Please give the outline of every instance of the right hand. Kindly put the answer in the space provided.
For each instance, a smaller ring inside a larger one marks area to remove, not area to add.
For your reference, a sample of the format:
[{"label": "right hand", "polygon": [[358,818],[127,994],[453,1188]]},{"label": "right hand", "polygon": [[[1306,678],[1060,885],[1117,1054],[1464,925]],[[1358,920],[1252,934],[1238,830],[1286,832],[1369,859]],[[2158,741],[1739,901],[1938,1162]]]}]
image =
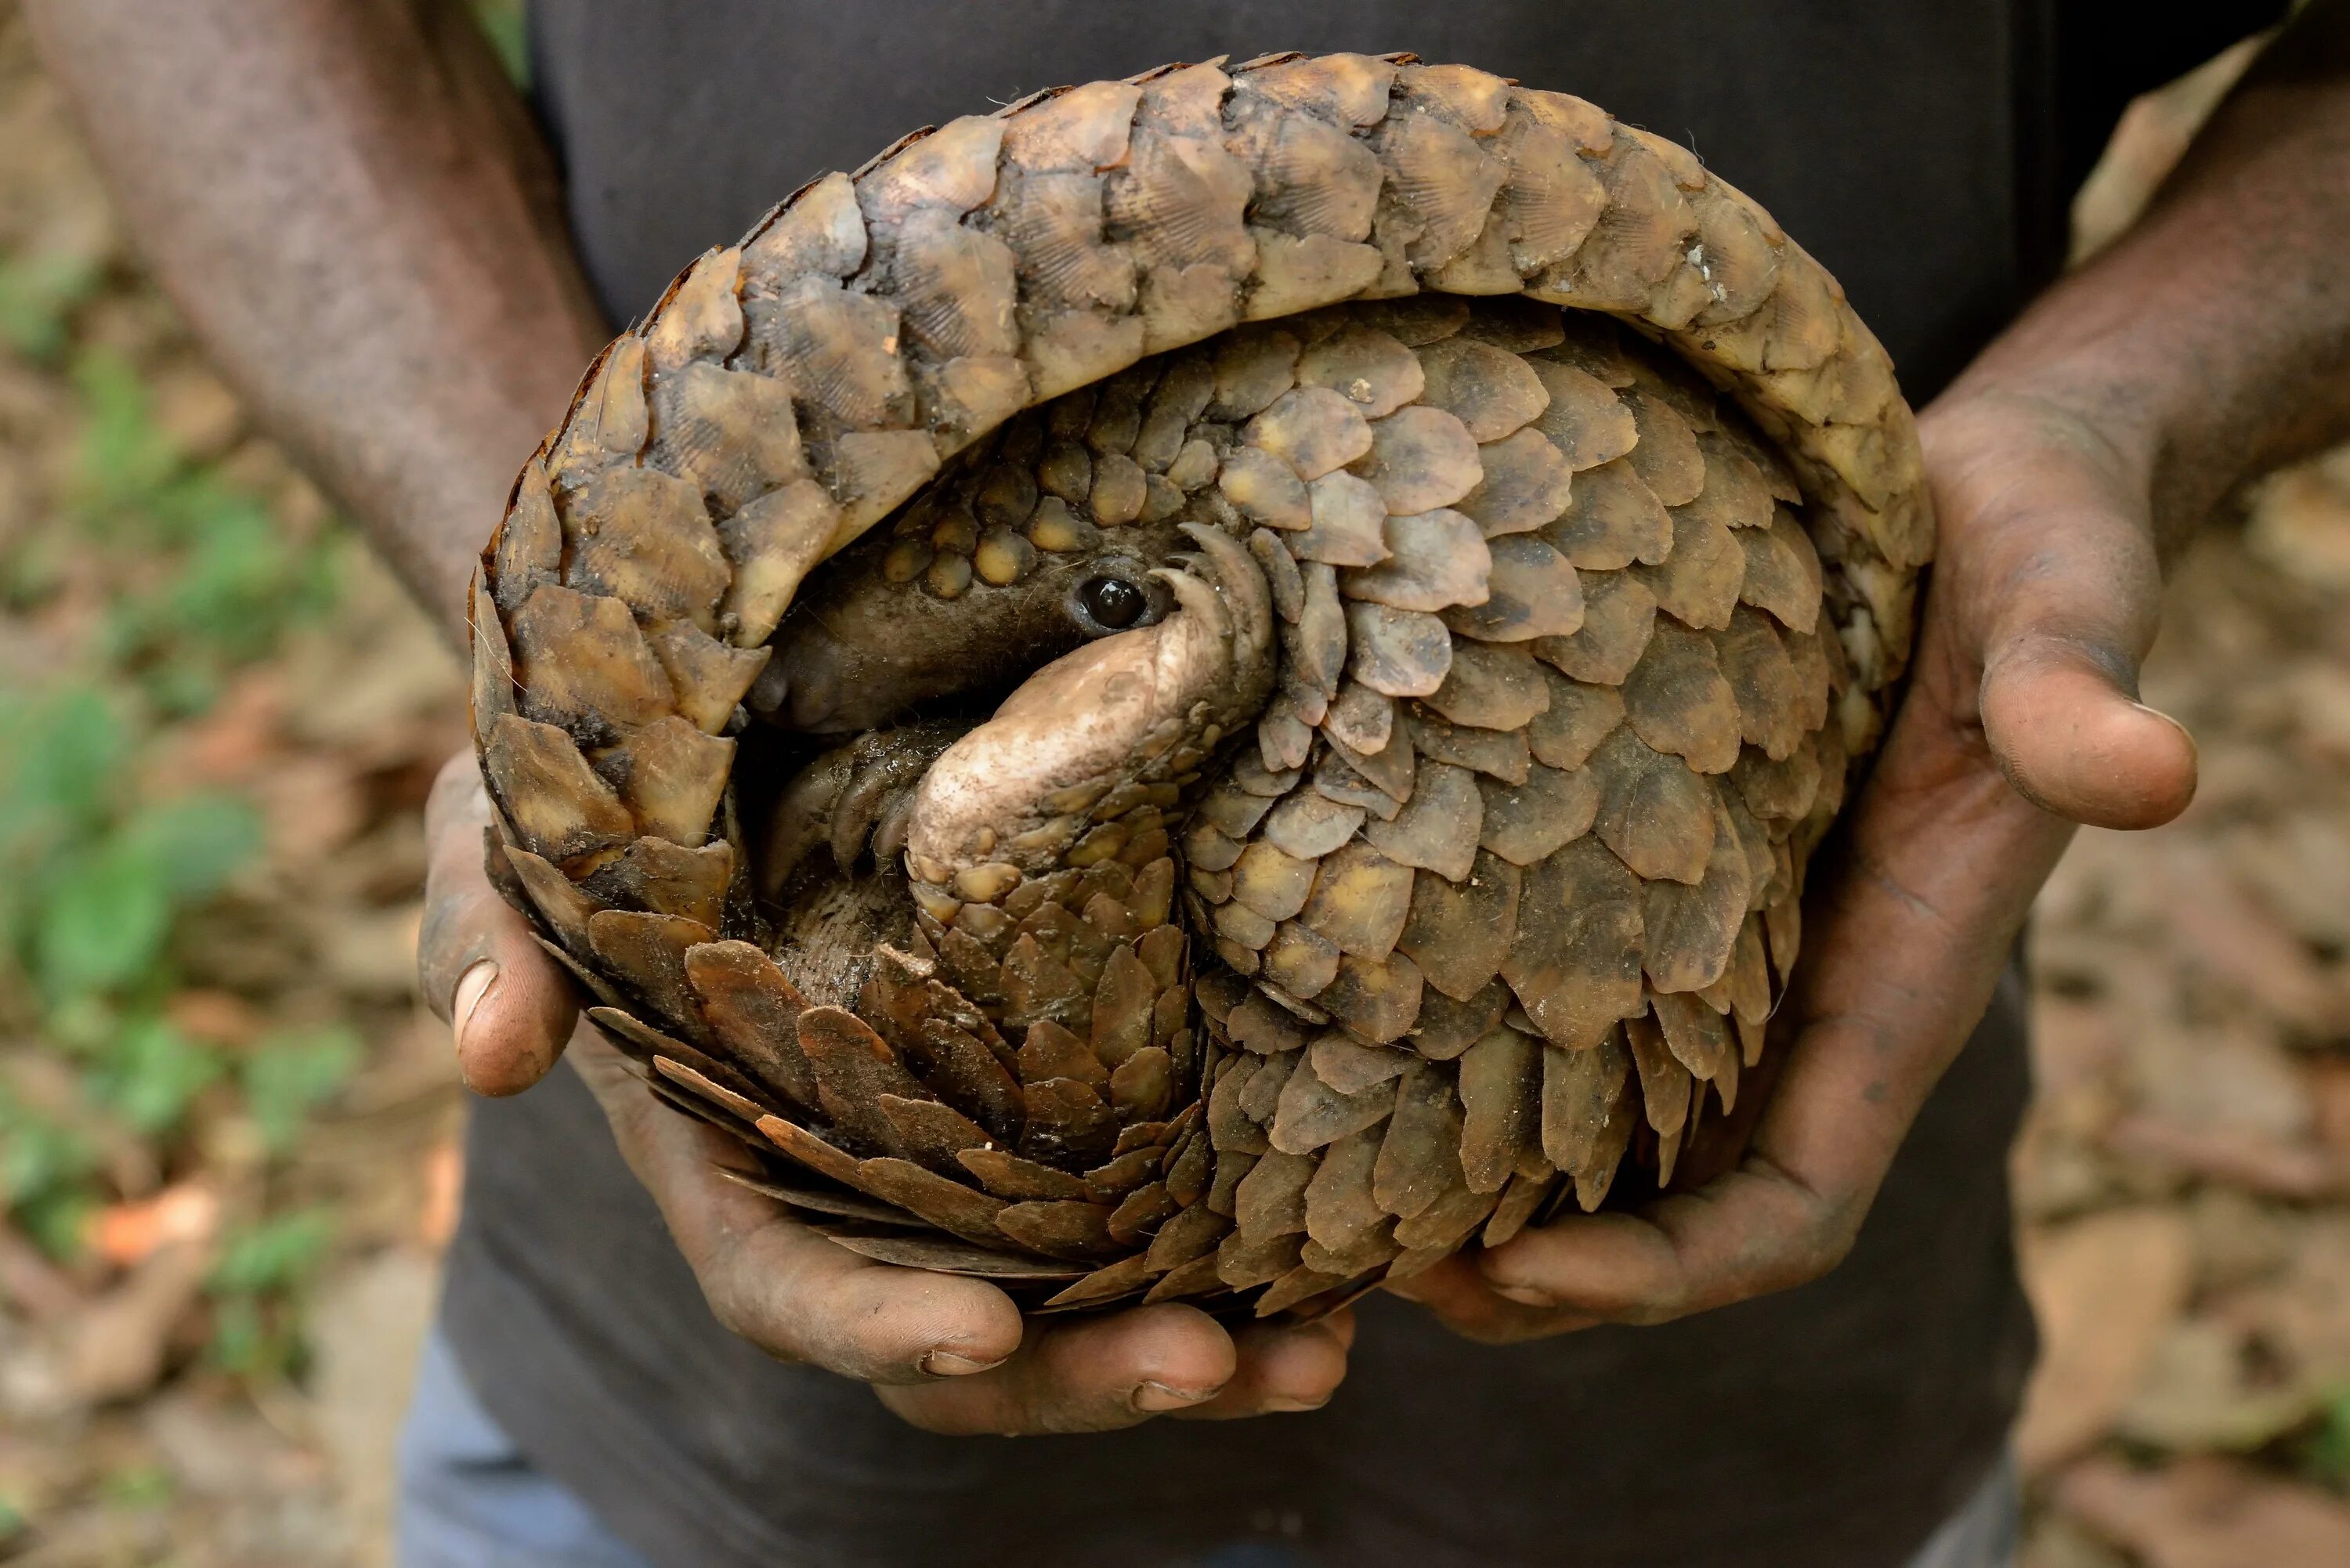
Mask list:
[{"label": "right hand", "polygon": [[1161,1414],[1222,1418],[1319,1407],[1342,1380],[1354,1324],[1346,1312],[1302,1328],[1253,1324],[1230,1332],[1196,1308],[1170,1303],[1083,1318],[1024,1320],[1009,1296],[982,1280],[883,1264],[847,1251],[791,1217],[788,1209],[723,1178],[721,1168],[756,1173],[757,1158],[723,1133],[658,1102],[601,1033],[578,1015],[569,981],[487,879],[482,859],[488,805],[471,751],[453,756],[438,776],[426,813],[430,867],[419,961],[423,997],[452,1026],[462,1075],[475,1092],[498,1096],[525,1090],[567,1054],[606,1113],[620,1152],[653,1197],[719,1324],[780,1359],[816,1366],[873,1385],[885,1405],[911,1424],[936,1432],[1018,1434],[1113,1429]]}]

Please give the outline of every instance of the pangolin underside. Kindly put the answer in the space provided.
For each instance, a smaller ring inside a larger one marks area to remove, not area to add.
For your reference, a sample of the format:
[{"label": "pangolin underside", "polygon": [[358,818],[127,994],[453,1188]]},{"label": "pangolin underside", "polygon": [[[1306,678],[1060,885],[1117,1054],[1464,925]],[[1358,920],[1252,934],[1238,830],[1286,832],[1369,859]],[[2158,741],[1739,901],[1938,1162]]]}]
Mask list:
[{"label": "pangolin underside", "polygon": [[1660,1184],[1711,1099],[1730,1107],[1796,951],[1803,871],[1879,729],[1932,538],[1912,422],[1885,354],[1817,264],[1689,152],[1573,99],[1466,67],[1344,55],[1189,66],[1041,95],[905,140],[854,176],[827,175],[693,267],[591,369],[567,419],[523,471],[474,588],[474,728],[495,809],[490,865],[663,1097],[778,1157],[769,1191],[869,1257],[993,1277],[1039,1310],[1183,1298],[1230,1312],[1313,1312],[1572,1202],[1595,1209],[1627,1163]]}]

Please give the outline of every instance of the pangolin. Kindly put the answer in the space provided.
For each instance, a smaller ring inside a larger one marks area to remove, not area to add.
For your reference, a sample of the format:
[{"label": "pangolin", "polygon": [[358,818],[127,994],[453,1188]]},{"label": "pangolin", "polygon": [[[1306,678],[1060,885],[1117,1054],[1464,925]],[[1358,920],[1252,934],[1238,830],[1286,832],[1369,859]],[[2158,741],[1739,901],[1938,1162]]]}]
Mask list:
[{"label": "pangolin", "polygon": [[1711,1102],[1730,1107],[1796,952],[1804,869],[1880,728],[1932,537],[1912,423],[1885,355],[1817,264],[1686,151],[1569,99],[1467,67],[1345,55],[1207,63],[1039,95],[905,140],[858,173],[814,182],[733,247],[706,254],[591,369],[570,414],[522,472],[474,588],[474,726],[494,806],[490,867],[664,1098],[777,1157],[768,1191],[868,1256],[993,1277],[1038,1311],[1185,1298],[1229,1313],[1312,1313],[1570,1203],[1596,1209],[1627,1162],[1653,1191]]}]

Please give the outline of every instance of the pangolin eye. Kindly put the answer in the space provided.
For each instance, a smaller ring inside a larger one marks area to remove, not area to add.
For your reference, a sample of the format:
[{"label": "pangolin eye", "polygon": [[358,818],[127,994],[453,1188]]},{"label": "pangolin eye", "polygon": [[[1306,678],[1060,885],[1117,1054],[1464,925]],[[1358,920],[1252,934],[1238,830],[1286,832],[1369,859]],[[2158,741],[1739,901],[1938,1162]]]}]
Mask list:
[{"label": "pangolin eye", "polygon": [[1098,576],[1086,580],[1077,589],[1076,599],[1084,613],[1098,626],[1110,631],[1132,628],[1149,610],[1149,597],[1137,586],[1120,577]]}]

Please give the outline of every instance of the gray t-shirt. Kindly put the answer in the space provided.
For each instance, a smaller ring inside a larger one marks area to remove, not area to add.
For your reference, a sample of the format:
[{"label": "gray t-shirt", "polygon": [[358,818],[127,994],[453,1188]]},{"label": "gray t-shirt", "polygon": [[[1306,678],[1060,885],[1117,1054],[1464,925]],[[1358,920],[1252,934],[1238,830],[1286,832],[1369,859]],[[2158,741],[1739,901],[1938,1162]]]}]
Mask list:
[{"label": "gray t-shirt", "polygon": [[[1602,1329],[1503,1349],[1467,1344],[1392,1298],[1367,1301],[1347,1383],[1322,1412],[1236,1423],[1157,1422],[1122,1434],[1011,1440],[938,1438],[902,1426],[858,1385],[769,1360],[717,1327],[584,1089],[566,1072],[520,1098],[474,1107],[463,1223],[452,1252],[445,1323],[469,1379],[525,1452],[656,1561],[681,1568],[1157,1565],[1218,1540],[1284,1535],[1349,1568],[1887,1568],[1905,1561],[1994,1462],[2033,1352],[2030,1317],[2014,1281],[2003,1161],[2026,1092],[2019,983],[2011,976],[1973,1042],[1927,1106],[1846,1265],[1812,1286],[1658,1329]],[[1285,49],[1412,50],[1578,94],[1688,145],[1766,206],[1842,279],[1922,403],[2012,313],[2061,255],[2064,200],[2125,101],[2282,9],[2094,6],[2047,0],[536,0],[533,52],[544,117],[567,171],[571,223],[592,279],[616,321],[643,311],[675,271],[817,171],[856,165],[903,132],[1055,83],[1127,75],[1162,61]]]}]

